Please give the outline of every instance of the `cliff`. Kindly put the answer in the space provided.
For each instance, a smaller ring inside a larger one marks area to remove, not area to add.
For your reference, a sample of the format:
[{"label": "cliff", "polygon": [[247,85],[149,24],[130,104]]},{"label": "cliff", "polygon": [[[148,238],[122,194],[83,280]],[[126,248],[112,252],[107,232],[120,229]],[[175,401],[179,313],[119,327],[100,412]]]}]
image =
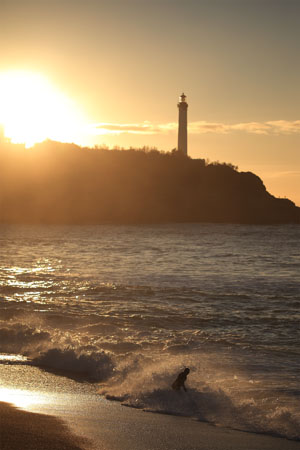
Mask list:
[{"label": "cliff", "polygon": [[207,164],[204,160],[187,158],[177,153],[161,153],[157,151],[91,149],[71,145],[48,141],[26,150],[23,146],[8,144],[0,144],[0,223],[68,223],[73,224],[122,223],[202,222],[258,224],[300,223],[300,209],[290,200],[276,198],[267,192],[260,178],[249,172],[239,172],[230,164]]}]

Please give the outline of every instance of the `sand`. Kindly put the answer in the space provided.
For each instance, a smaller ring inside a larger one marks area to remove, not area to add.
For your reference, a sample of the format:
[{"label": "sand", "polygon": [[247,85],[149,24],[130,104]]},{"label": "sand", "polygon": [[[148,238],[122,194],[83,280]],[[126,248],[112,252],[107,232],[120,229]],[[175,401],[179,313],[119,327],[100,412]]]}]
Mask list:
[{"label": "sand", "polygon": [[[105,407],[102,416],[97,419],[97,427],[90,421],[83,423],[78,428],[78,423],[70,421],[70,426],[85,431],[89,439],[84,439],[74,434],[61,420],[52,416],[20,410],[6,403],[0,402],[1,423],[0,428],[0,450],[86,450],[91,448],[105,450],[212,450],[295,450],[300,448],[300,443],[283,439],[213,427],[207,424],[197,423],[185,418],[153,414],[112,405],[111,408]],[[110,409],[110,413],[104,411]]]},{"label": "sand", "polygon": [[215,426],[188,418],[147,412],[123,406],[118,402],[107,401],[99,395],[97,386],[76,382],[67,378],[49,374],[33,367],[0,365],[0,402],[4,400],[12,404],[0,403],[0,450],[86,450],[90,449],[99,450],[300,450],[300,442],[264,435],[238,431]]},{"label": "sand", "polygon": [[150,413],[140,410],[120,406],[119,404],[111,404],[104,407],[101,415],[94,419],[94,424],[90,421],[77,426],[81,431],[95,442],[97,449],[122,450],[300,450],[300,442],[263,435],[232,430],[203,423],[182,417]]},{"label": "sand", "polygon": [[0,446],[1,450],[24,450],[28,449],[41,450],[81,450],[88,447],[88,442],[83,439],[72,434],[64,423],[57,418],[49,415],[33,413],[17,409],[13,406],[4,402],[0,402]]}]

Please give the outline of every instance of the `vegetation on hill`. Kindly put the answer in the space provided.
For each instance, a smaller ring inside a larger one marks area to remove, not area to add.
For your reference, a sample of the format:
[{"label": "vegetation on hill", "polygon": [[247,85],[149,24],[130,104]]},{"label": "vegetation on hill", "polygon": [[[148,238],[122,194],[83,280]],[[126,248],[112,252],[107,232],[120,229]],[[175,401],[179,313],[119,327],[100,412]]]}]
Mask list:
[{"label": "vegetation on hill", "polygon": [[117,150],[82,148],[75,145],[47,141],[25,150],[24,146],[5,143],[0,144],[0,223],[68,223],[72,224],[129,223],[198,222],[241,223],[253,224],[276,223],[299,223],[300,209],[288,199],[278,199],[267,192],[260,178],[249,172],[239,172],[232,164],[208,163],[202,159],[192,159],[184,156],[178,152],[164,153],[154,150]]}]

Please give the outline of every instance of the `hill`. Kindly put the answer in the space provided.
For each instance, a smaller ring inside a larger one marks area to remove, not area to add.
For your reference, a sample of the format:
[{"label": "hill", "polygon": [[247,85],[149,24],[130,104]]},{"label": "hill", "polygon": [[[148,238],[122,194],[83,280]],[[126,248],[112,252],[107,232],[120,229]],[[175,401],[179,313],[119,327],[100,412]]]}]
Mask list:
[{"label": "hill", "polygon": [[275,197],[268,193],[261,179],[253,173],[237,171],[231,164],[207,163],[202,159],[191,159],[176,152],[162,153],[155,150],[115,150],[82,148],[75,145],[47,141],[27,150],[23,146],[4,143],[0,144],[0,223],[38,223],[73,224],[195,222],[262,224],[300,223],[300,210],[292,201]]}]

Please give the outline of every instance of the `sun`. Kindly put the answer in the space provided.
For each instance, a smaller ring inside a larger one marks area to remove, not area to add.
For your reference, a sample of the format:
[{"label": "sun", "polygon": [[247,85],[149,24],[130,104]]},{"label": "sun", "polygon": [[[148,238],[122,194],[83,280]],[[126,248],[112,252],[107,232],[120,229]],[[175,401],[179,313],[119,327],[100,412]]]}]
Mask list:
[{"label": "sun", "polygon": [[80,143],[84,134],[85,121],[83,115],[71,99],[66,96],[56,88],[41,74],[27,71],[11,71],[0,73],[0,123],[4,128],[6,137],[10,138],[13,143],[23,143],[28,147],[47,138],[64,142],[71,142]]}]

